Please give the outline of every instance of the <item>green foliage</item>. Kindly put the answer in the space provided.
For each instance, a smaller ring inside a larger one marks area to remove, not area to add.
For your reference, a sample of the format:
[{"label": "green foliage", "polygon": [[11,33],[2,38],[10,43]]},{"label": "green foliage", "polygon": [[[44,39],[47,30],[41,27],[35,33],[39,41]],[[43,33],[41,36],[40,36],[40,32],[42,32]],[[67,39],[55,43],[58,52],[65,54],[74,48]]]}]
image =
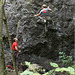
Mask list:
[{"label": "green foliage", "polygon": [[33,72],[28,71],[25,71],[19,75],[25,75],[30,74],[28,75],[33,75]]},{"label": "green foliage", "polygon": [[34,71],[32,72],[36,72],[35,68],[33,67],[35,66],[31,66],[33,65],[29,62],[25,61],[25,63],[29,68],[29,69]]},{"label": "green foliage", "polygon": [[41,75],[39,73],[35,73],[30,71],[25,71],[19,75]]},{"label": "green foliage", "polygon": [[74,75],[74,69],[71,67],[66,68],[62,67],[64,68],[56,68],[55,71],[58,72],[62,72],[66,71],[67,72],[71,75],[71,74]]},{"label": "green foliage", "polygon": [[25,71],[19,75],[41,75],[38,73],[36,73],[28,71]]},{"label": "green foliage", "polygon": [[63,52],[59,52],[59,56],[60,54],[59,59],[61,59],[62,62],[64,66],[68,66],[72,65],[72,56],[68,56]]},{"label": "green foliage", "polygon": [[[43,75],[56,75],[56,72],[61,72],[61,73],[65,71],[67,74],[74,75],[75,73],[75,72],[74,68],[70,67],[64,68],[65,67],[60,68],[58,65],[58,64],[50,62],[50,65],[56,69],[54,69],[49,71],[44,74],[42,74]],[[35,70],[34,66],[31,66],[33,65],[29,62],[25,62],[25,64],[29,67],[30,71],[26,70],[22,73],[19,75],[41,75],[41,74],[40,74]],[[73,67],[75,66],[74,64]],[[40,69],[39,70],[40,72]],[[44,69],[44,71],[45,71],[45,70]]]},{"label": "green foliage", "polygon": [[53,70],[51,70],[44,75],[56,75],[55,72],[54,68]]},{"label": "green foliage", "polygon": [[75,65],[70,66],[75,69]]},{"label": "green foliage", "polygon": [[54,67],[59,67],[58,64],[50,62],[50,65]]},{"label": "green foliage", "polygon": [[29,68],[31,71],[27,71],[27,70],[20,74],[21,75],[41,75],[35,70],[34,66],[31,66],[33,65],[29,62],[25,61],[25,63]]},{"label": "green foliage", "polygon": [[50,62],[51,66],[55,67],[55,72],[62,72],[66,71],[67,72],[71,75],[74,75],[75,73],[75,72],[74,68],[70,67],[65,68],[63,67],[64,68],[57,67],[57,69],[56,67],[56,64],[58,66],[58,64],[54,63],[51,62],[51,64]]}]

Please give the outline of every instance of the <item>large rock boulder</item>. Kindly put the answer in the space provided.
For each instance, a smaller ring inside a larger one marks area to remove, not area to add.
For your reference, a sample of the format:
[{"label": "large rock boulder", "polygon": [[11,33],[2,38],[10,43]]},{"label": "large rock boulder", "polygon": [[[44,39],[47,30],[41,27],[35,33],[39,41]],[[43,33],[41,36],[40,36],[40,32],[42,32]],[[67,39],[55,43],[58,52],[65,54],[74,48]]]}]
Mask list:
[{"label": "large rock boulder", "polygon": [[[45,57],[49,59],[54,59],[54,60],[58,59],[59,53],[60,51],[64,51],[67,55],[72,55],[74,60],[74,20],[75,20],[73,16],[74,16],[74,7],[75,1],[73,0],[13,0],[11,3],[10,0],[7,0],[5,7],[5,9],[7,20],[9,31],[12,38],[13,39],[14,37],[18,37],[19,41],[18,41],[22,48],[21,47],[23,54],[23,55],[27,55],[25,54],[31,55],[33,54],[37,56],[37,57],[42,56],[40,57]],[[55,28],[58,28],[58,31],[56,31],[49,29],[47,33],[45,33],[45,35],[40,36],[42,33],[44,29],[44,24],[36,22],[39,20],[39,17],[34,17],[34,14],[40,13],[39,12],[41,9],[42,4],[44,4],[44,3],[48,5],[49,5],[49,7],[54,11],[50,13],[51,20],[51,24],[49,24]],[[4,39],[4,44],[6,41],[7,37],[5,28],[5,26],[3,30],[4,32],[4,37],[3,35]],[[8,48],[9,48],[8,43],[7,43],[5,47]],[[23,58],[26,59],[26,58],[27,57]],[[32,58],[28,59],[29,60]]]}]

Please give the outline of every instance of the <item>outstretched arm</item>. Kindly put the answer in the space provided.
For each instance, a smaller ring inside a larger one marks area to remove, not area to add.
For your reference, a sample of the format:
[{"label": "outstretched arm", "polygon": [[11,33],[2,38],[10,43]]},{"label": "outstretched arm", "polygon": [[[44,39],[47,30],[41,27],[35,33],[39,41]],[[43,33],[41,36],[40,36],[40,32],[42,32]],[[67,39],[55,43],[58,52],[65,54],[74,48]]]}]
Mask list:
[{"label": "outstretched arm", "polygon": [[48,9],[51,11],[52,13],[52,9]]},{"label": "outstretched arm", "polygon": [[52,13],[52,9],[49,8],[49,7],[48,5],[49,12],[50,10]]},{"label": "outstretched arm", "polygon": [[33,16],[40,16],[42,14],[40,13],[36,15]]}]

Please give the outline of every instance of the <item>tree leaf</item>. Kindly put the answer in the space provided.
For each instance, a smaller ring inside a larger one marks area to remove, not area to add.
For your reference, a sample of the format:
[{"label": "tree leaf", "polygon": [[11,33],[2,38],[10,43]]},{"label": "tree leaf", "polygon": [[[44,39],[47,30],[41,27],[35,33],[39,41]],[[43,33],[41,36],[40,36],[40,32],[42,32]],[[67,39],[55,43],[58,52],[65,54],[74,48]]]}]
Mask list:
[{"label": "tree leaf", "polygon": [[58,64],[50,62],[50,65],[54,67],[59,67]]},{"label": "tree leaf", "polygon": [[33,75],[33,72],[28,71],[24,71],[24,72],[19,75]]},{"label": "tree leaf", "polygon": [[61,70],[61,68],[56,68],[55,70],[56,72],[60,72]]}]

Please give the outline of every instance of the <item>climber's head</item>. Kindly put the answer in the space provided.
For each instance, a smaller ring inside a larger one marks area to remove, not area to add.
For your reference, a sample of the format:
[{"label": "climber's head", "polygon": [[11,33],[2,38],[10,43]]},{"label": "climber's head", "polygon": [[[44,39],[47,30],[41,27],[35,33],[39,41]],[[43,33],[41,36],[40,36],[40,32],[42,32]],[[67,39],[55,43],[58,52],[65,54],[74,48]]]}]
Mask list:
[{"label": "climber's head", "polygon": [[12,39],[16,42],[19,40],[16,38]]},{"label": "climber's head", "polygon": [[43,3],[42,8],[47,8],[47,6],[48,5],[44,4]]}]

